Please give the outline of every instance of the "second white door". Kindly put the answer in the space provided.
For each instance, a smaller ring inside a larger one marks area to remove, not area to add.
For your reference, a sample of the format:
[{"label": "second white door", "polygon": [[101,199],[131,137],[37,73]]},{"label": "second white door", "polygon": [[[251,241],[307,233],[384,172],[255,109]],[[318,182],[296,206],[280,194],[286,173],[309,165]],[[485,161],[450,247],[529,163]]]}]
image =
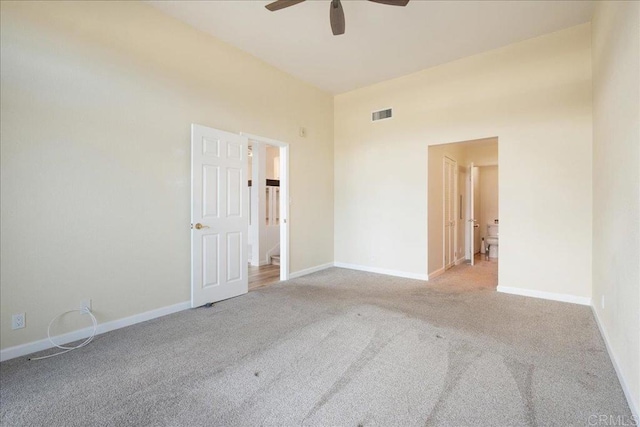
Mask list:
[{"label": "second white door", "polygon": [[478,213],[478,204],[479,200],[476,193],[478,189],[478,169],[472,162],[468,169],[469,183],[468,190],[468,203],[467,240],[467,255],[471,265],[475,265],[475,259],[476,247],[478,246],[477,241],[478,240],[476,230],[479,226],[477,222],[476,216]]}]

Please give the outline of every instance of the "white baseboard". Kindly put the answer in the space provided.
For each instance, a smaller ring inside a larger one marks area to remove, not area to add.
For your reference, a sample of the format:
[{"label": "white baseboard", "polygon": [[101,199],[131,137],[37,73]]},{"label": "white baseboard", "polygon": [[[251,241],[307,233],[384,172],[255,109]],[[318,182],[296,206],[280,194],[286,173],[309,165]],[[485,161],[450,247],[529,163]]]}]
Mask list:
[{"label": "white baseboard", "polygon": [[349,269],[369,272],[393,276],[406,278],[427,281],[429,277],[425,274],[419,274],[400,271],[394,270],[384,269],[373,267],[350,264],[348,263],[336,262],[333,264],[337,267]]},{"label": "white baseboard", "polygon": [[[96,334],[100,334],[160,317],[171,314],[190,308],[191,306],[190,301],[160,308],[120,319],[98,324],[97,330]],[[0,362],[51,348],[52,346],[48,339],[44,339],[8,348],[0,350]],[[91,335],[93,328],[89,327],[59,335],[51,338],[58,344],[61,345],[87,338]]]},{"label": "white baseboard", "polygon": [[619,365],[610,345],[607,333],[606,332],[599,317],[597,310],[592,305],[591,307],[592,311],[598,327],[603,338],[609,356],[611,360],[620,383],[630,408],[636,420],[640,420],[640,409],[637,402],[634,401],[627,383],[621,373]]},{"label": "white baseboard", "polygon": [[458,259],[455,262],[455,264],[456,266],[461,264],[467,261],[465,257],[462,257]]},{"label": "white baseboard", "polygon": [[248,263],[249,266],[259,267],[264,266],[269,264],[269,261],[267,260],[263,260],[259,261],[257,266],[255,265],[250,261]]},{"label": "white baseboard", "polygon": [[498,286],[497,291],[499,292],[517,295],[557,301],[577,304],[591,306],[591,298],[576,296],[572,295],[547,292],[517,288],[512,287]]},{"label": "white baseboard", "polygon": [[289,279],[294,279],[300,277],[330,268],[334,266],[334,263],[330,262],[332,263],[328,263],[309,268],[297,271],[289,274]]},{"label": "white baseboard", "polygon": [[426,280],[431,280],[443,274],[446,270],[444,267],[441,268],[433,272],[428,274],[428,279]]}]

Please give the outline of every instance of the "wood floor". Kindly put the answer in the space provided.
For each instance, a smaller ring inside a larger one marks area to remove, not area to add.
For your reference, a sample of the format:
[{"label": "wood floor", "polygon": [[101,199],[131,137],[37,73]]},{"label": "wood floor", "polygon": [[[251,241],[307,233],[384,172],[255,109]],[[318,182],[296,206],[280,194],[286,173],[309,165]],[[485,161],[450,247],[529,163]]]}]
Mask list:
[{"label": "wood floor", "polygon": [[276,283],[280,281],[280,266],[274,265],[267,265],[256,267],[249,265],[249,290],[251,290],[270,285]]}]

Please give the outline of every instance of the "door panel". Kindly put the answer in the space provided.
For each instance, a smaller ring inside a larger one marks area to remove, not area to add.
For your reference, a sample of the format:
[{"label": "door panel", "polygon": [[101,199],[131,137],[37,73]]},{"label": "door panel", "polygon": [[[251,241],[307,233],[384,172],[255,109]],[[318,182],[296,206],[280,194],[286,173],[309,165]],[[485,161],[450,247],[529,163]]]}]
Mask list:
[{"label": "door panel", "polygon": [[242,170],[240,169],[235,169],[227,168],[227,217],[242,217],[242,205]]},{"label": "door panel", "polygon": [[450,163],[446,157],[444,160],[444,195],[444,213],[443,217],[444,223],[443,225],[444,229],[444,263],[445,269],[450,267],[450,241],[449,237],[450,229],[450,181],[449,179]]},{"label": "door panel", "polygon": [[192,188],[191,232],[192,246],[191,288],[192,292],[191,303],[193,307],[229,298],[246,293],[248,289],[247,264],[247,248],[241,243],[247,240],[246,234],[248,229],[248,197],[247,186],[241,184],[247,181],[247,138],[242,136],[194,124],[192,128]]},{"label": "door panel", "polygon": [[469,181],[469,186],[468,190],[469,194],[469,200],[468,204],[469,208],[469,217],[467,225],[468,229],[468,254],[471,265],[475,264],[476,229],[478,226],[476,218],[476,209],[478,201],[476,193],[477,189],[477,169],[472,162],[468,169]]},{"label": "door panel", "polygon": [[474,185],[473,189],[474,199],[474,217],[475,221],[474,240],[474,254],[479,253],[481,245],[480,228],[482,225],[480,222],[481,207],[480,206],[481,202],[480,193],[480,167],[473,167]]},{"label": "door panel", "polygon": [[227,282],[237,281],[242,279],[242,265],[240,264],[242,257],[242,250],[243,246],[241,243],[244,233],[231,232],[233,233],[227,233]]},{"label": "door panel", "polygon": [[210,165],[203,165],[203,189],[202,193],[203,205],[203,210],[202,215],[203,219],[212,219],[218,217],[218,197],[217,193],[219,178],[219,167]]},{"label": "door panel", "polygon": [[219,261],[219,234],[209,234],[202,237],[202,250],[203,252],[202,257],[203,261],[202,265],[203,271],[203,280],[202,287],[219,286],[219,281],[218,267]]},{"label": "door panel", "polygon": [[456,195],[457,164],[455,160],[445,157],[443,166],[444,176],[443,175],[444,183],[444,225],[444,262],[445,270],[455,265],[456,239]]}]

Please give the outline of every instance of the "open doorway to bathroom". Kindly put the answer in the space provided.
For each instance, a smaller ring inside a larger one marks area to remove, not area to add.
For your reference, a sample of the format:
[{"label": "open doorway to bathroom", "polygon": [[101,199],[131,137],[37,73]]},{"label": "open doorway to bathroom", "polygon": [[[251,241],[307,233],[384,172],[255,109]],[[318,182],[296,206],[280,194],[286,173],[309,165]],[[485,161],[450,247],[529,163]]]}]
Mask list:
[{"label": "open doorway to bathroom", "polygon": [[428,276],[431,285],[451,290],[496,289],[498,284],[499,242],[499,199],[498,184],[499,170],[498,137],[429,146],[428,151]]},{"label": "open doorway to bathroom", "polygon": [[285,211],[286,191],[287,147],[277,142],[271,143],[267,139],[249,136],[248,174],[249,212],[248,249],[248,263],[249,291],[269,285],[288,278],[287,263],[288,255],[287,228]]}]

